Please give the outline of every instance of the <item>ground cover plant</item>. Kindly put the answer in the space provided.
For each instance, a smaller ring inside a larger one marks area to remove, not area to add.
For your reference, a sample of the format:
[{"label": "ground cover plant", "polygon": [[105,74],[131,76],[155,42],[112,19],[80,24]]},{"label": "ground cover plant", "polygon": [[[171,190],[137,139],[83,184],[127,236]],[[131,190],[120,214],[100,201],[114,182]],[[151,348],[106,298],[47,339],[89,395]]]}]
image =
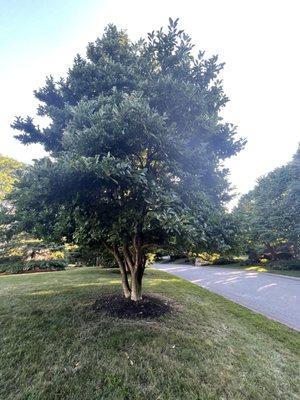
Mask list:
[{"label": "ground cover plant", "polygon": [[119,318],[100,308],[98,300],[107,295],[121,296],[117,271],[92,268],[75,268],[59,272],[0,276],[0,398],[7,400],[39,399],[44,400],[62,399],[67,400],[98,399],[113,400],[180,399],[187,400],[210,399],[289,400],[299,398],[299,383],[300,341],[299,333],[224,299],[197,286],[162,272],[146,269],[145,282],[145,296],[152,296],[166,304],[169,308],[165,313],[144,318]]}]

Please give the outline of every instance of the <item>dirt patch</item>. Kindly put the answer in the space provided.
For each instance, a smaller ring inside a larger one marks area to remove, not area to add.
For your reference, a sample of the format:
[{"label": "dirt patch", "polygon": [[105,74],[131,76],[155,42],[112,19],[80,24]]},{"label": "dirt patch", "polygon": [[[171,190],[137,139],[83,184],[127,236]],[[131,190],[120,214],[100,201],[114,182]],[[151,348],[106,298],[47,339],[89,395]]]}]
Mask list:
[{"label": "dirt patch", "polygon": [[171,313],[174,309],[174,304],[168,299],[159,296],[149,295],[145,295],[142,300],[135,302],[125,298],[122,295],[114,293],[115,294],[103,294],[98,298],[93,306],[93,310],[98,313],[124,319],[132,319],[136,320],[143,319],[156,319],[164,315]]}]

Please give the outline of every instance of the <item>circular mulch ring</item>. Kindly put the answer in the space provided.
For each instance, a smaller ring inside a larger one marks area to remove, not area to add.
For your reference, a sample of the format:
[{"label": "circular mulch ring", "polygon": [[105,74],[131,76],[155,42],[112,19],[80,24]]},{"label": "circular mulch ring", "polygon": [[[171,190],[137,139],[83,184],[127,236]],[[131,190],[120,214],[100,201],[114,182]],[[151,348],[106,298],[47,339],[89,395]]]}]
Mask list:
[{"label": "circular mulch ring", "polygon": [[167,299],[157,296],[151,296],[145,295],[142,300],[135,302],[130,300],[119,294],[113,293],[115,294],[102,294],[96,301],[93,306],[95,312],[123,319],[132,319],[136,320],[143,319],[156,319],[164,315],[172,312],[173,308],[171,301]]}]

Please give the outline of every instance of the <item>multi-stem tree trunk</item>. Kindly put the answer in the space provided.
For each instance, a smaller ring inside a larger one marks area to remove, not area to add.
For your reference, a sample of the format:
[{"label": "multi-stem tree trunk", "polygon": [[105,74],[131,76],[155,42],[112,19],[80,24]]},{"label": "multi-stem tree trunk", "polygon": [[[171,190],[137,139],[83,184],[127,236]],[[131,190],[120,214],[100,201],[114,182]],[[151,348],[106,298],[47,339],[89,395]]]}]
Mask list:
[{"label": "multi-stem tree trunk", "polygon": [[[142,299],[142,280],[144,272],[146,262],[146,258],[144,252],[140,233],[137,231],[133,239],[131,247],[128,242],[124,242],[122,248],[115,244],[111,247],[106,246],[110,251],[114,257],[118,264],[120,270],[122,286],[125,298],[129,298],[133,301],[138,301]],[[128,276],[130,274],[131,278],[129,283]]]}]

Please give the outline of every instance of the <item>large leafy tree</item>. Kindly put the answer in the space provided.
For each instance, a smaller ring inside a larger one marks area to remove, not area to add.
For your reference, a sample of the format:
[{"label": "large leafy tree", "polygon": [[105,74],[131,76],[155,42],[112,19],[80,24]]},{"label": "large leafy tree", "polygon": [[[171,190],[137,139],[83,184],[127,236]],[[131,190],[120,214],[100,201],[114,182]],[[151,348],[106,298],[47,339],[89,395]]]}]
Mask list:
[{"label": "large leafy tree", "polygon": [[298,149],[292,160],[291,165],[291,173],[292,177],[289,196],[287,198],[287,207],[292,210],[292,213],[294,216],[292,233],[289,239],[293,243],[294,253],[297,258],[300,258],[300,144]]},{"label": "large leafy tree", "polygon": [[300,147],[291,163],[276,169],[258,180],[256,187],[251,191],[242,197],[235,212],[242,224],[242,233],[247,245],[249,249],[260,251],[267,248],[274,260],[277,256],[277,249],[281,246],[285,244],[291,247],[295,257],[299,257],[300,229]]},{"label": "large leafy tree", "polygon": [[[124,32],[111,25],[106,28],[103,37],[88,45],[85,59],[77,55],[66,77],[56,81],[49,76],[44,87],[34,93],[40,103],[38,114],[51,120],[48,128],[40,129],[31,118],[16,118],[13,127],[21,132],[16,137],[23,143],[42,143],[50,156],[37,161],[26,173],[11,197],[16,211],[10,226],[47,238],[69,240],[105,249],[114,257],[120,268],[124,295],[134,300],[141,299],[141,288],[147,251],[157,247],[180,247],[187,250],[196,243],[203,248],[208,246],[213,230],[211,224],[223,214],[222,205],[228,198],[227,170],[222,167],[223,160],[237,153],[243,147],[243,141],[235,138],[235,128],[220,119],[220,111],[228,101],[218,77],[223,65],[218,63],[217,57],[206,59],[201,51],[195,58],[190,37],[177,27],[177,22],[170,19],[167,31],[161,30],[148,34],[147,39],[132,43]],[[129,285],[127,271],[132,277]]]}]

